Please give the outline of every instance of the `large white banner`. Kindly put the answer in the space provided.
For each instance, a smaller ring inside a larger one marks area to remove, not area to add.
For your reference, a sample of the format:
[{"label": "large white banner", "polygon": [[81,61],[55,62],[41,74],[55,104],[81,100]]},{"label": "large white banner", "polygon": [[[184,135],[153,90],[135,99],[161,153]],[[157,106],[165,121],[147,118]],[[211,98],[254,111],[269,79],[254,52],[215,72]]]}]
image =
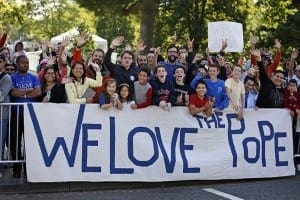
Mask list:
[{"label": "large white banner", "polygon": [[218,21],[220,22],[209,22],[208,25],[208,47],[210,52],[219,52],[221,48],[222,44],[222,40],[224,41],[226,40],[228,45],[226,49],[227,52],[242,52],[244,48],[243,35],[243,28],[241,23],[222,21]]},{"label": "large white banner", "polygon": [[244,120],[237,121],[234,113],[230,112],[215,113],[211,118],[206,118],[200,115],[194,117],[189,114],[187,107],[175,107],[169,113],[155,106],[137,110],[111,111],[100,110],[99,105],[59,104],[39,104],[29,104],[25,106],[25,139],[27,171],[28,182],[94,181],[100,182],[111,181],[165,181],[188,180],[236,179],[287,176],[294,175],[292,132],[289,111],[282,109],[274,109],[254,111],[250,110],[245,111]]}]

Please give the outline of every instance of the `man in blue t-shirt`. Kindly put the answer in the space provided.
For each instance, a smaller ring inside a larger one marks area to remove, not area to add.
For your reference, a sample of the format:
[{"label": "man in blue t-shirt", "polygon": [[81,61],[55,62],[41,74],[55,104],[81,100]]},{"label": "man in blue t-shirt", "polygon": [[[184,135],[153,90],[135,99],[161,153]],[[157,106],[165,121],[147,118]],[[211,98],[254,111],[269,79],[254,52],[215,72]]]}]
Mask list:
[{"label": "man in blue t-shirt", "polygon": [[[20,103],[29,102],[36,102],[37,97],[41,95],[40,83],[37,76],[28,73],[29,68],[29,64],[28,59],[25,55],[21,55],[16,58],[17,72],[11,76],[13,85],[11,92],[11,102],[16,102]],[[13,160],[21,160],[24,158],[21,154],[21,144],[22,136],[24,133],[24,125],[23,106],[12,106],[11,124],[10,145]],[[22,165],[19,163],[15,163],[13,167],[13,176],[16,178],[20,178],[21,176]]]}]

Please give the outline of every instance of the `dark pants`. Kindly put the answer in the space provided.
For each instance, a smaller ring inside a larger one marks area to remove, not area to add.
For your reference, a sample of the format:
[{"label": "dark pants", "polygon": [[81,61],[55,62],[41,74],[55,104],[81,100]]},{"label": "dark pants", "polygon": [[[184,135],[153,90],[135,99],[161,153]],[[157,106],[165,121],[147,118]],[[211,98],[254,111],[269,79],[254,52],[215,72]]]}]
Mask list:
[{"label": "dark pants", "polygon": [[[22,137],[24,133],[24,120],[23,107],[22,110],[20,105],[20,110],[12,108],[11,119],[11,125],[10,144],[10,149],[12,157],[12,159],[17,161],[19,160],[23,160],[24,158],[21,153],[21,145]],[[22,169],[22,163],[14,163],[13,168],[13,173],[20,173]]]}]

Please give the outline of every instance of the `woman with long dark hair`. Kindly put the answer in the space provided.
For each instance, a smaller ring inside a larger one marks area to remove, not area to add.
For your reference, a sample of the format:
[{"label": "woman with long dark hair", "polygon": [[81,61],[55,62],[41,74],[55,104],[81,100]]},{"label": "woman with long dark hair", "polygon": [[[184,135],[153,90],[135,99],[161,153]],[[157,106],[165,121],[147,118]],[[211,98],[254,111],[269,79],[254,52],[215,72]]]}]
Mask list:
[{"label": "woman with long dark hair", "polygon": [[55,71],[54,67],[48,67],[44,69],[44,74],[42,80],[42,85],[41,89],[42,89],[41,101],[44,102],[60,103],[64,103],[66,102],[66,98],[65,85],[58,82],[56,77],[55,75]]},{"label": "woman with long dark hair", "polygon": [[65,88],[66,86],[67,101],[70,103],[92,103],[93,101],[93,97],[95,94],[94,90],[90,88],[100,87],[102,84],[102,77],[101,75],[99,66],[95,65],[93,65],[94,68],[96,72],[96,80],[89,78],[85,76],[85,68],[83,63],[81,62],[77,62],[72,65],[70,75],[71,80],[72,78],[72,82],[66,83]]}]

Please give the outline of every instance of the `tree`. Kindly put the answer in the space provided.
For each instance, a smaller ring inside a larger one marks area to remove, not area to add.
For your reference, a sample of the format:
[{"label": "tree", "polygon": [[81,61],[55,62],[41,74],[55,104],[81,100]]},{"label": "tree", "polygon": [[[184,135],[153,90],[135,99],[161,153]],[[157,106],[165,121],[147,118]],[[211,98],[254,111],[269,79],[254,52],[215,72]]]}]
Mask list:
[{"label": "tree", "polygon": [[[114,19],[122,20],[122,16],[127,18],[130,14],[141,16],[140,31],[141,34],[140,37],[143,38],[148,47],[153,45],[153,33],[155,14],[155,10],[156,0],[117,0],[113,1],[101,0],[88,0],[90,1],[82,0],[76,0],[80,5],[93,11],[96,13],[101,13],[100,20],[104,20],[102,18],[114,15]],[[115,24],[119,25],[113,27],[116,28],[122,33],[126,31],[135,31],[133,30],[128,30],[132,28],[131,26],[125,28],[125,23],[121,26],[115,20]],[[102,25],[106,22],[98,22],[97,30],[105,29],[108,25],[103,27],[98,25]],[[134,39],[130,33],[124,37],[132,41]],[[107,33],[111,31],[110,35],[116,31],[108,28],[105,32]],[[110,18],[105,18],[104,21],[110,21]],[[113,36],[116,37],[117,35]]]},{"label": "tree", "polygon": [[256,14],[254,20],[257,25],[252,27],[253,32],[259,37],[259,45],[262,47],[271,47],[274,43],[274,38],[279,38],[282,42],[283,47],[283,51],[284,55],[286,52],[285,50],[292,46],[299,46],[300,36],[300,23],[299,2],[290,0],[285,1],[271,0],[259,0],[255,5],[255,12]]},{"label": "tree", "polygon": [[34,22],[31,27],[35,27],[29,32],[34,36],[32,37],[37,37],[41,38],[48,39],[59,34],[67,31],[73,28],[78,27],[84,23],[86,29],[90,32],[95,32],[95,18],[92,13],[88,11],[69,1],[61,0],[54,0],[50,1],[42,0],[36,0],[34,1],[27,1],[27,6],[31,12],[30,11],[30,16],[33,22]]},{"label": "tree", "polygon": [[27,16],[27,12],[28,10],[24,4],[18,4],[14,1],[10,1],[10,2],[1,0],[0,3],[0,19],[1,17],[0,27],[2,28],[7,24],[11,24],[12,26],[12,30],[10,33],[9,37],[11,40],[15,40],[19,39],[24,36],[25,31],[26,33],[26,28],[24,27],[27,27],[29,23],[29,19]]},{"label": "tree", "polygon": [[[188,38],[194,38],[196,51],[200,49],[204,50],[207,45],[207,23],[211,21],[221,21],[225,20],[230,21],[234,21],[246,24],[248,14],[251,9],[252,4],[246,0],[237,1],[231,0],[197,0],[199,1],[191,0],[181,0],[177,1],[161,1],[158,11],[158,15],[155,27],[155,44],[157,45],[161,44],[165,47],[168,45],[167,38],[176,31],[179,43],[185,45]],[[158,33],[160,37],[157,37]]]}]

